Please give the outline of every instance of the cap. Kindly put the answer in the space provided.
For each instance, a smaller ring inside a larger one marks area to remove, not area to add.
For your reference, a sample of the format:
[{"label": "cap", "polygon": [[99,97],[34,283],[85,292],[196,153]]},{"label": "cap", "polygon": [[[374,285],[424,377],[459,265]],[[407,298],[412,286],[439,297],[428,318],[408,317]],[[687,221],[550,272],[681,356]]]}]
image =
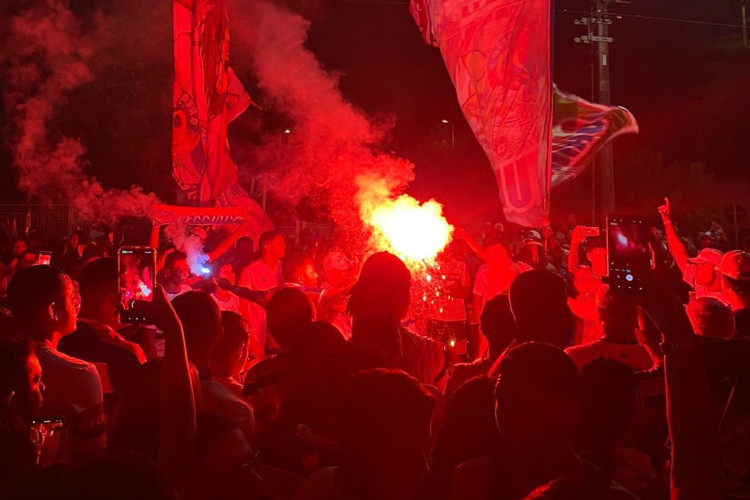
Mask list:
[{"label": "cap", "polygon": [[715,249],[709,248],[703,248],[696,257],[688,259],[688,262],[695,264],[700,264],[710,262],[717,266],[722,262],[722,257],[725,255],[720,251]]},{"label": "cap", "polygon": [[345,257],[343,253],[338,251],[331,251],[326,255],[324,259],[323,264],[324,271],[336,270],[345,271],[349,269],[354,262],[351,260]]},{"label": "cap", "polygon": [[721,273],[729,278],[737,280],[750,281],[750,253],[738,250],[733,250],[724,255],[719,266],[719,270]]},{"label": "cap", "polygon": [[207,234],[206,230],[199,226],[195,226],[197,227],[191,227],[189,231],[190,233],[191,234],[197,236],[199,239],[204,240],[207,238]]}]

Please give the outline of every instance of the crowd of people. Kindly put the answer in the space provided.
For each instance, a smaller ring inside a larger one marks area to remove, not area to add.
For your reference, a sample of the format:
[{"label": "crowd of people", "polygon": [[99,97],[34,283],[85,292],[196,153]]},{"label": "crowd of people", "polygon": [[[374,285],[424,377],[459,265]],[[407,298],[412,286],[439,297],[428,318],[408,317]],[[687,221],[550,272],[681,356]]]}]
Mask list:
[{"label": "crowd of people", "polygon": [[149,324],[122,323],[116,238],[110,233],[85,244],[86,234],[73,234],[48,265],[38,262],[43,240],[37,232],[8,242],[0,276],[0,498],[57,499],[130,498],[356,500],[749,498],[750,482],[750,253],[732,247],[716,228],[692,241],[677,232],[667,199],[656,211],[664,222],[650,231],[651,266],[641,295],[624,294],[609,287],[606,244],[598,229],[575,225],[522,233],[513,239],[498,225],[476,238],[457,228],[452,242],[419,277],[391,252],[350,257],[342,248],[287,248],[288,241],[279,232],[265,232],[256,242],[236,232],[213,240],[205,227],[191,229],[201,243],[206,272],[193,273],[190,250],[162,241],[150,300],[135,303]]}]

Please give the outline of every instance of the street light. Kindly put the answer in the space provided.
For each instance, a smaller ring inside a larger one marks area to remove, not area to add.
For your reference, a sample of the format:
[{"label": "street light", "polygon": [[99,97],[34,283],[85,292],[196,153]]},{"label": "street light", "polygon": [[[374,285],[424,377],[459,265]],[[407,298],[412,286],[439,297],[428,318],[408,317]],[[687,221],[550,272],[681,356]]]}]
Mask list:
[{"label": "street light", "polygon": [[445,124],[449,124],[451,129],[451,150],[455,150],[455,128],[454,123],[445,118],[441,120],[441,123]]}]

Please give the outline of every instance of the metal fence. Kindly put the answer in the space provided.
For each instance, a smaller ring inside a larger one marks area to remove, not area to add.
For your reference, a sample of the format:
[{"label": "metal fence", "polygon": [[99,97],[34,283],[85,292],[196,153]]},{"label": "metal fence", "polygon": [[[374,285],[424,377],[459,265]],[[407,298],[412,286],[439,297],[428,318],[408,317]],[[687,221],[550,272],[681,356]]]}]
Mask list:
[{"label": "metal fence", "polygon": [[41,231],[45,236],[66,236],[76,229],[77,218],[73,207],[66,205],[9,204],[0,206],[0,228],[9,234],[22,235],[29,229]]}]

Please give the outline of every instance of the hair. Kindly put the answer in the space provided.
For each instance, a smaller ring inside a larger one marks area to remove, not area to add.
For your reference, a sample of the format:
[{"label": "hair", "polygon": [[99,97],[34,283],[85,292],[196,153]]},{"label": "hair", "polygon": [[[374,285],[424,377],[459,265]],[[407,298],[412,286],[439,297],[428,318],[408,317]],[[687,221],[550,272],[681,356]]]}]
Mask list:
[{"label": "hair", "polygon": [[566,347],[570,345],[574,331],[574,322],[572,314],[567,303],[567,292],[565,282],[561,277],[547,270],[531,270],[518,275],[511,284],[509,296],[511,308],[518,330],[518,340],[547,342],[560,347]]},{"label": "hair", "polygon": [[9,307],[14,317],[20,321],[32,318],[40,313],[53,302],[61,300],[64,295],[64,273],[50,266],[33,266],[17,272],[9,283],[7,290],[7,299]]},{"label": "hair", "polygon": [[510,301],[508,295],[498,295],[487,302],[484,307],[481,314],[480,321],[481,330],[483,334],[487,339],[493,352],[502,352],[517,336],[517,329],[510,305]]},{"label": "hair", "polygon": [[275,231],[267,231],[262,233],[259,239],[258,246],[258,252],[259,256],[262,256],[265,250],[265,246],[279,237],[283,237],[282,233]]},{"label": "hair", "polygon": [[188,291],[174,298],[172,305],[183,326],[187,351],[190,359],[194,360],[199,356],[209,355],[221,333],[221,315],[217,304],[208,293],[197,291]]},{"label": "hair", "polygon": [[[223,331],[222,335],[215,342],[211,355],[211,366],[223,371],[229,371],[232,366],[232,360],[237,360],[237,353],[242,351],[243,346],[247,345],[250,339],[250,324],[240,315],[232,311],[221,311],[221,323]],[[229,372],[228,376],[237,375]]]},{"label": "hair", "polygon": [[338,422],[338,437],[343,455],[371,456],[379,448],[390,448],[393,454],[398,454],[403,450],[410,450],[409,444],[419,444],[418,439],[426,438],[435,404],[434,398],[426,392],[415,378],[402,371],[379,368],[359,373],[352,378],[343,396]]},{"label": "hair", "polygon": [[308,265],[314,265],[313,259],[308,255],[301,253],[297,253],[287,257],[283,260],[282,267],[284,279],[288,282],[295,282],[301,271]]},{"label": "hair", "polygon": [[306,294],[297,288],[282,288],[273,294],[266,307],[266,316],[268,332],[284,350],[289,350],[299,335],[314,320],[314,308]]},{"label": "hair", "polygon": [[100,301],[108,295],[118,291],[118,268],[117,263],[114,259],[108,258],[101,258],[91,262],[84,267],[79,278],[79,289],[81,296],[82,304],[91,301],[95,302]]},{"label": "hair", "polygon": [[579,372],[573,361],[559,348],[551,344],[539,342],[529,342],[512,348],[504,354],[498,365],[499,376],[495,388],[495,394],[498,429],[504,437],[542,439],[550,434],[571,433],[577,420],[580,409],[581,383]]},{"label": "hair", "polygon": [[750,295],[750,277],[746,277],[743,279],[735,279],[728,276],[724,275],[729,289],[738,295],[742,296],[746,296]]},{"label": "hair", "polygon": [[728,339],[734,335],[735,329],[735,319],[729,306],[724,304],[714,297],[702,297],[689,301],[687,308],[687,312],[695,333],[703,336]]},{"label": "hair", "polygon": [[178,250],[176,250],[166,255],[164,262],[164,269],[171,269],[177,261],[182,260],[187,260],[187,254]]}]

